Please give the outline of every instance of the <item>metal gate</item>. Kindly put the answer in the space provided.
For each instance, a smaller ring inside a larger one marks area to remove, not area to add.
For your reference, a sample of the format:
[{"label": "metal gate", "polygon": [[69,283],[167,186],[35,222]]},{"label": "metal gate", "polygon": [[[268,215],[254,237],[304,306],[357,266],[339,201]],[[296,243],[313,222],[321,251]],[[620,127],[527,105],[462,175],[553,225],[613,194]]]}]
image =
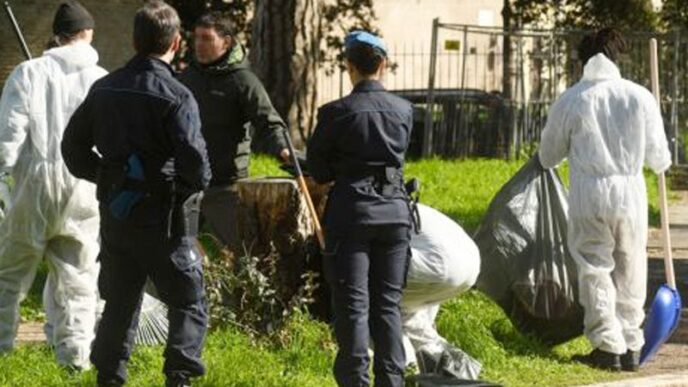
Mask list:
[{"label": "metal gate", "polygon": [[[422,152],[424,156],[437,155],[451,157],[482,156],[493,157],[516,157],[532,153],[536,148],[545,124],[549,107],[558,95],[580,78],[582,67],[577,57],[577,47],[582,37],[591,31],[579,30],[525,30],[505,31],[499,28],[440,23],[436,18],[433,25],[428,82],[424,97],[413,101],[423,115]],[[649,88],[649,56],[648,41],[650,37],[657,37],[660,49],[660,81],[662,93],[662,112],[675,163],[684,162],[684,139],[688,117],[688,107],[684,104],[688,89],[688,38],[677,31],[666,34],[631,32],[626,34],[630,49],[618,62],[623,77]]]}]

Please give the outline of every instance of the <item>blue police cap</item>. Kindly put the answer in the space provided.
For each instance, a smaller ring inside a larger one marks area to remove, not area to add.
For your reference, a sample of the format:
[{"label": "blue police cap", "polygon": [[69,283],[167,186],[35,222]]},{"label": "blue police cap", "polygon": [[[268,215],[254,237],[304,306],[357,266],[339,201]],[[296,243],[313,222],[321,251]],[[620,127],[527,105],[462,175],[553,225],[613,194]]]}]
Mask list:
[{"label": "blue police cap", "polygon": [[346,36],[344,43],[345,49],[347,50],[360,44],[366,44],[378,50],[386,57],[387,55],[387,49],[385,44],[381,38],[377,36],[366,31],[358,30],[352,32]]}]

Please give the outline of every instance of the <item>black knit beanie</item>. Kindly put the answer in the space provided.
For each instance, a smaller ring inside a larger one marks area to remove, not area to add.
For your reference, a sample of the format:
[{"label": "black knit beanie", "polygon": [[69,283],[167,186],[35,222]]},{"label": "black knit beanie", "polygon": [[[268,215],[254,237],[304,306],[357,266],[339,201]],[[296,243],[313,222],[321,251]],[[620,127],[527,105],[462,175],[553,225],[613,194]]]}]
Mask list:
[{"label": "black knit beanie", "polygon": [[92,16],[80,3],[75,0],[70,0],[60,4],[55,16],[53,24],[53,33],[56,35],[67,33],[68,34],[76,32],[80,30],[89,29],[93,29],[95,25],[95,22]]}]

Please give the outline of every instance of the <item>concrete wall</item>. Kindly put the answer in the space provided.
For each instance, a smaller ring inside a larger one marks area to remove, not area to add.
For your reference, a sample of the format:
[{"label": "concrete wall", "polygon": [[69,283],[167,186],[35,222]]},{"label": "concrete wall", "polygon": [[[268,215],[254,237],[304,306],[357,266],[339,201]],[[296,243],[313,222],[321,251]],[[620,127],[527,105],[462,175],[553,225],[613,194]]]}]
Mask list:
[{"label": "concrete wall", "polygon": [[498,26],[502,25],[501,11],[504,0],[375,0],[375,9],[379,18],[379,26],[387,42],[392,46],[410,42],[420,42],[429,45],[431,38],[432,20],[438,17],[442,23]]},{"label": "concrete wall", "polygon": [[[411,89],[426,88],[428,81],[432,26],[433,18],[439,18],[441,23],[492,26],[502,26],[501,12],[503,0],[376,0],[374,4],[378,19],[378,25],[390,52],[391,59],[397,66],[396,70],[387,74],[385,82],[388,89]],[[438,37],[439,54],[437,68],[437,87],[460,88],[462,83],[462,68],[463,32],[442,29]],[[477,54],[468,56],[467,71],[463,84],[465,88],[472,87],[493,89],[501,83],[501,67],[495,67],[488,72],[475,73],[474,68],[486,68],[489,52],[501,51],[501,42],[496,42],[487,35],[478,36],[470,35],[468,47]],[[338,73],[329,76],[322,73],[319,80],[319,103],[325,103],[351,91],[350,84],[345,74],[341,79]],[[461,41],[459,50],[444,50],[444,44],[448,39]]]}]

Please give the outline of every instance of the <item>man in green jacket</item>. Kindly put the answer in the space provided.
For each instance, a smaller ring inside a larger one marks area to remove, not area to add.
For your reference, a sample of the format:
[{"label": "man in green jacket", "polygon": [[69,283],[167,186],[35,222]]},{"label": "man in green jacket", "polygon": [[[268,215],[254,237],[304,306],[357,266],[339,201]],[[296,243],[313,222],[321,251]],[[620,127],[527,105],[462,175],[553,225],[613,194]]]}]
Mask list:
[{"label": "man in green jacket", "polygon": [[243,251],[237,232],[235,217],[238,198],[235,184],[236,180],[248,176],[249,157],[251,152],[252,130],[267,151],[287,162],[289,155],[283,136],[286,125],[273,106],[263,85],[251,70],[243,46],[236,40],[233,22],[227,17],[218,12],[210,12],[200,17],[194,28],[194,41],[195,61],[181,74],[180,79],[193,93],[199,105],[202,124],[202,132],[206,142],[213,176],[203,201],[202,208],[203,217],[220,241],[235,251]]}]

